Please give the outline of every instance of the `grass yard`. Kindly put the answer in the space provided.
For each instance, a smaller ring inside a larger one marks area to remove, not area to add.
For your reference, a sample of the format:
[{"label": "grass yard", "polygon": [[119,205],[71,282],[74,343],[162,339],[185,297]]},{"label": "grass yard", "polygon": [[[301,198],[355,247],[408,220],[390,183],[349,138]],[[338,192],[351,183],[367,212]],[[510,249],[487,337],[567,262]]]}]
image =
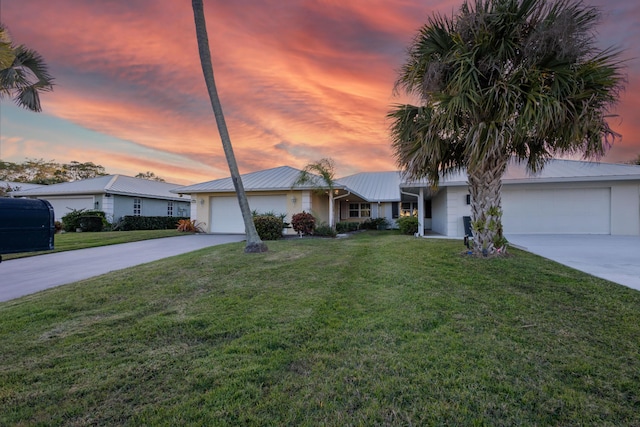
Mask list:
[{"label": "grass yard", "polygon": [[640,293],[516,250],[511,258],[486,260],[463,257],[461,241],[417,239],[385,232],[364,232],[346,239],[293,239],[269,243],[269,253],[244,255],[242,243],[214,247],[32,295],[0,305],[0,425],[478,425],[640,425]]},{"label": "grass yard", "polygon": [[169,237],[185,234],[174,230],[150,230],[128,231],[101,232],[63,233],[54,235],[54,251],[20,253],[2,255],[2,259],[6,260],[64,251],[117,244],[158,238]]}]

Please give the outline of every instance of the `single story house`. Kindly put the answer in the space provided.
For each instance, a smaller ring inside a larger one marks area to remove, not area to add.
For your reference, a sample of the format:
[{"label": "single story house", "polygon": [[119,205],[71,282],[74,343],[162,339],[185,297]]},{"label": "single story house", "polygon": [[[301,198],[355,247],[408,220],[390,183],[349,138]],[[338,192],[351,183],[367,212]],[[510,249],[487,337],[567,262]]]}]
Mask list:
[{"label": "single story house", "polygon": [[11,192],[11,197],[20,197],[44,199],[50,202],[54,209],[55,219],[59,221],[65,215],[72,210],[100,210],[105,212],[107,219],[111,222],[116,221],[125,215],[142,216],[167,216],[190,217],[191,204],[189,199],[171,192],[178,184],[155,181],[120,175],[107,175],[94,178],[44,186]]},{"label": "single story house", "polygon": [[[271,169],[259,171],[242,175],[242,180],[251,210],[260,213],[266,213],[285,214],[285,222],[290,222],[293,214],[305,211],[313,214],[318,222],[328,222],[329,212],[329,203],[328,196],[316,193],[312,185],[294,186],[301,170],[286,166],[282,166]],[[171,191],[180,194],[190,194],[192,203],[191,218],[204,225],[205,231],[212,233],[244,233],[244,222],[241,214],[232,180],[230,177],[178,188]],[[343,185],[336,185],[334,190],[336,201],[348,193]]]},{"label": "single story house", "polygon": [[[502,194],[503,226],[505,234],[541,233],[640,235],[640,166],[565,160],[551,160],[540,173],[533,175],[527,172],[524,165],[514,161],[510,162],[503,178]],[[365,172],[337,179],[334,191],[334,215],[337,221],[363,221],[370,218],[384,217],[393,225],[399,216],[416,215],[420,220],[419,235],[427,231],[451,237],[463,237],[465,233],[463,218],[470,215],[470,202],[466,174],[462,172],[442,177],[436,190],[425,181],[414,182],[406,180],[397,172]],[[328,222],[328,195],[315,193],[311,186],[297,187],[293,185],[300,171],[287,166],[245,174],[242,178],[251,209],[260,212],[283,213],[289,221],[293,214],[304,211],[311,212],[321,222]],[[231,178],[225,178],[175,189],[174,193],[191,195],[192,203],[191,218],[205,224],[206,231],[220,233],[244,233],[244,228]]]}]

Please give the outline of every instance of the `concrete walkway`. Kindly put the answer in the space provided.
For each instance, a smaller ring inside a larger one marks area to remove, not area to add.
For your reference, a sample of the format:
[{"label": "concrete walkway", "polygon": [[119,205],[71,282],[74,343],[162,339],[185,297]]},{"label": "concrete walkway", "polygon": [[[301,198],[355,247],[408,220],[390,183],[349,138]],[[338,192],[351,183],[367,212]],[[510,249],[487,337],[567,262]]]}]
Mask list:
[{"label": "concrete walkway", "polygon": [[71,283],[110,272],[208,247],[226,243],[244,241],[245,235],[216,235],[198,234],[157,239],[48,254],[25,258],[6,260],[0,263],[0,301],[6,301],[53,287]]},{"label": "concrete walkway", "polygon": [[515,234],[506,236],[511,244],[546,258],[593,275],[640,291],[640,236],[583,235],[519,235]]}]

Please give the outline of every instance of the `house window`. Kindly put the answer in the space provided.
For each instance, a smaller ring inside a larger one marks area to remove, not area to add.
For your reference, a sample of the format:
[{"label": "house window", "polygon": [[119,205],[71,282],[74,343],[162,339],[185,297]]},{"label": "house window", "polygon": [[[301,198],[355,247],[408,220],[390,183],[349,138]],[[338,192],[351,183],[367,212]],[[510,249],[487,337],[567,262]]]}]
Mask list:
[{"label": "house window", "polygon": [[416,202],[403,202],[401,203],[401,207],[400,216],[402,217],[409,216],[413,216],[417,217],[418,215],[418,203]]},{"label": "house window", "polygon": [[[413,216],[418,217],[418,202],[402,202],[401,205],[400,216],[404,217],[405,216]],[[424,218],[432,218],[432,205],[431,200],[425,200],[424,207]]]},{"label": "house window", "polygon": [[139,216],[141,215],[141,211],[142,201],[140,198],[134,198],[133,205],[133,215],[135,216]]},{"label": "house window", "polygon": [[371,217],[371,210],[370,203],[349,203],[349,218],[367,218]]},{"label": "house window", "polygon": [[167,210],[167,216],[172,217],[173,215],[174,209],[173,211],[174,207],[173,201],[168,201]]}]

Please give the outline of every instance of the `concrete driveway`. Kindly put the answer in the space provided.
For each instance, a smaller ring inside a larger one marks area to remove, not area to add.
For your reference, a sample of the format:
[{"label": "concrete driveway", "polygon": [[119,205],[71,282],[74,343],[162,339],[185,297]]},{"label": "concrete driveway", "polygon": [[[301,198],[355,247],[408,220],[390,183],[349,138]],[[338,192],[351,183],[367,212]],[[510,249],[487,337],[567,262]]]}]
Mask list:
[{"label": "concrete driveway", "polygon": [[583,235],[521,235],[515,234],[506,236],[511,244],[546,258],[593,275],[640,291],[640,236]]},{"label": "concrete driveway", "polygon": [[6,260],[0,263],[0,301],[6,301],[53,287],[71,283],[110,272],[212,246],[245,240],[245,235],[220,235],[198,234],[157,239],[49,254],[25,258]]}]

